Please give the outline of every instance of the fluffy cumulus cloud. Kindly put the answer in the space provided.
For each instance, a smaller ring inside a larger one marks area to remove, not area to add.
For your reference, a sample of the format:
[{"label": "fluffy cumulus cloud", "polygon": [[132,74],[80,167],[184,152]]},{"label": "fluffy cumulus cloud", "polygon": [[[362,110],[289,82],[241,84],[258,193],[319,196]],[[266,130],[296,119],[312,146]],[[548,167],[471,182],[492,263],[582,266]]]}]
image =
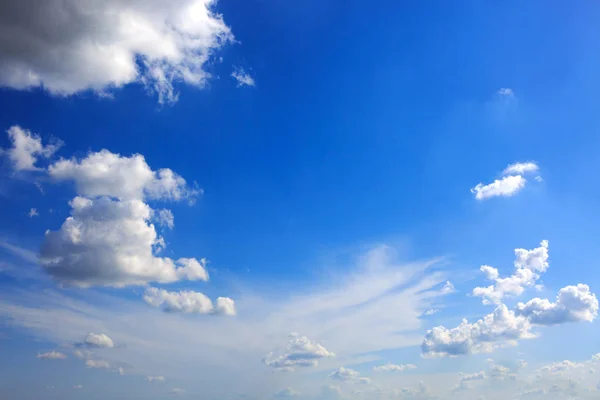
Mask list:
[{"label": "fluffy cumulus cloud", "polygon": [[348,368],[340,367],[328,376],[332,379],[343,381],[352,381],[358,379],[360,374],[358,371]]},{"label": "fluffy cumulus cloud", "polygon": [[[157,255],[165,246],[164,239],[158,235],[151,221],[155,211],[144,201],[153,200],[178,200],[194,198],[198,191],[188,188],[184,179],[169,169],[152,170],[141,155],[125,157],[104,150],[89,155],[83,159],[60,160],[50,166],[48,170],[50,177],[57,181],[73,181],[78,194],[70,203],[72,215],[66,219],[59,231],[47,231],[40,253],[40,261],[45,270],[56,279],[65,284],[82,287],[97,285],[119,287],[130,285],[142,285],[152,282],[168,283],[183,280],[209,280],[205,267],[205,261],[192,258],[180,258],[175,260]],[[172,223],[172,215],[168,215],[166,224]]]},{"label": "fluffy cumulus cloud", "polygon": [[154,218],[159,225],[171,229],[173,229],[174,225],[174,216],[171,210],[165,209],[160,209],[155,212],[155,214]]},{"label": "fluffy cumulus cloud", "polygon": [[177,312],[203,314],[213,314],[233,316],[236,315],[235,303],[232,299],[223,297],[218,297],[214,305],[212,301],[205,295],[201,293],[192,291],[187,291],[171,292],[163,289],[149,288],[145,291],[144,298],[145,302],[155,307],[160,307],[167,312]]},{"label": "fluffy cumulus cloud", "polygon": [[402,372],[406,370],[414,369],[417,367],[413,364],[404,364],[396,365],[398,364],[387,363],[387,364],[379,366],[374,367],[373,370],[377,372]]},{"label": "fluffy cumulus cloud", "polygon": [[519,303],[516,308],[517,313],[526,317],[534,324],[543,325],[554,325],[569,322],[592,321],[598,316],[598,301],[594,293],[592,293],[588,285],[583,284],[579,284],[575,286],[568,286],[560,289],[555,302],[552,302],[547,299],[534,298],[526,303]]},{"label": "fluffy cumulus cloud", "polygon": [[[482,200],[494,197],[508,197],[513,196],[523,189],[526,185],[527,181],[524,176],[525,174],[539,171],[539,168],[537,164],[533,162],[517,162],[506,167],[502,173],[503,177],[495,180],[491,183],[487,184],[480,183],[475,186],[471,190],[477,200]],[[541,177],[537,176],[536,180],[541,181]]]},{"label": "fluffy cumulus cloud", "polygon": [[480,270],[485,274],[486,279],[493,281],[495,284],[485,287],[475,287],[471,293],[475,296],[482,297],[484,304],[500,304],[503,298],[508,295],[513,296],[518,296],[522,294],[526,288],[535,286],[536,282],[540,278],[540,274],[546,271],[549,266],[548,241],[543,240],[538,247],[531,250],[522,249],[522,248],[515,249],[514,274],[507,277],[501,278],[497,269],[487,265],[481,266]]},{"label": "fluffy cumulus cloud", "polygon": [[86,90],[102,92],[138,81],[157,93],[160,102],[172,102],[178,98],[173,83],[179,81],[198,87],[203,87],[210,75],[205,68],[214,51],[233,39],[233,35],[221,16],[214,11],[215,0],[159,0],[150,2],[135,0],[91,0],[83,2],[76,0],[48,1],[40,3],[34,0],[6,0],[0,4],[0,23],[3,28],[0,34],[0,85],[17,89],[41,87],[54,94],[67,95]]},{"label": "fluffy cumulus cloud", "polygon": [[92,348],[113,348],[114,344],[113,340],[107,335],[102,333],[100,334],[93,333],[89,333],[81,344],[81,345]]},{"label": "fluffy cumulus cloud", "polygon": [[475,186],[471,190],[477,200],[482,200],[494,197],[508,197],[513,196],[525,187],[526,179],[519,175],[514,176],[508,176],[494,180],[494,182],[487,184],[480,183]]},{"label": "fluffy cumulus cloud", "polygon": [[531,326],[527,318],[516,314],[504,305],[499,305],[495,311],[474,323],[463,320],[459,326],[449,329],[443,326],[439,326],[427,331],[421,347],[423,356],[454,356],[482,352],[488,352],[501,345],[523,339],[536,337],[530,332]]},{"label": "fluffy cumulus cloud", "polygon": [[50,351],[52,352],[48,352],[40,353],[35,357],[39,359],[50,360],[62,360],[67,358],[67,355],[64,354],[60,352],[54,351]]},{"label": "fluffy cumulus cloud", "polygon": [[15,171],[31,171],[42,170],[36,164],[39,158],[49,158],[62,146],[62,142],[55,140],[51,143],[44,145],[40,136],[28,130],[16,125],[9,128],[7,133],[12,146],[0,152],[6,155]]},{"label": "fluffy cumulus cloud", "polygon": [[480,372],[469,374],[462,375],[460,379],[460,382],[465,382],[483,380],[486,378],[486,372],[484,371],[480,371]]},{"label": "fluffy cumulus cloud", "polygon": [[312,367],[317,366],[320,359],[336,356],[320,344],[314,342],[305,336],[300,336],[295,333],[290,334],[287,347],[279,354],[269,353],[263,359],[263,363],[268,366],[277,370],[284,371],[293,371],[295,367]]},{"label": "fluffy cumulus cloud", "polygon": [[561,373],[570,370],[583,367],[583,364],[573,362],[569,360],[565,360],[563,361],[555,362],[551,364],[542,367],[537,371],[543,373],[548,373],[552,374]]}]

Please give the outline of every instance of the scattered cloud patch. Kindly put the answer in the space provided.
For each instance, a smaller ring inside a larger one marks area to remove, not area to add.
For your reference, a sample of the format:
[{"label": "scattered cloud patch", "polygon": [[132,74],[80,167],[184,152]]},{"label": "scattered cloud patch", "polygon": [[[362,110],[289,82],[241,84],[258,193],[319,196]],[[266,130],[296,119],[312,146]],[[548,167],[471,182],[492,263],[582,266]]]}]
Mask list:
[{"label": "scattered cloud patch", "polygon": [[396,365],[398,364],[387,363],[387,364],[379,366],[374,367],[373,370],[377,372],[402,372],[406,370],[414,369],[418,368],[413,364],[404,364]]},{"label": "scattered cloud patch", "polygon": [[476,381],[486,379],[486,375],[485,371],[481,371],[476,373],[470,374],[466,374],[462,376],[461,375],[460,382]]},{"label": "scattered cloud patch", "polygon": [[548,252],[549,244],[547,240],[543,240],[538,247],[531,250],[522,249],[522,248],[515,249],[514,274],[505,278],[500,278],[499,272],[496,268],[486,265],[481,266],[480,270],[484,273],[487,280],[494,281],[494,284],[486,287],[477,287],[473,289],[472,294],[474,296],[481,297],[484,304],[500,304],[505,296],[518,296],[522,294],[526,288],[535,286],[536,282],[540,278],[540,274],[546,271],[549,266],[548,260],[549,256]]},{"label": "scattered cloud patch", "polygon": [[451,329],[441,326],[435,327],[427,332],[421,346],[422,354],[427,357],[454,356],[483,352],[489,352],[499,346],[522,339],[528,339],[536,336],[530,332],[531,326],[527,318],[515,314],[504,305],[499,305],[495,311],[474,323],[463,320],[459,326]]},{"label": "scattered cloud patch", "polygon": [[533,172],[537,172],[539,170],[539,166],[534,162],[516,162],[518,163],[511,164],[506,167],[503,172],[503,175],[523,175],[527,173]]},{"label": "scattered cloud patch", "polygon": [[91,89],[103,97],[110,97],[111,90],[136,81],[157,94],[160,103],[171,103],[179,98],[173,83],[182,82],[191,86],[202,88],[210,77],[205,67],[214,52],[233,39],[233,35],[221,16],[213,11],[214,0],[183,0],[151,2],[109,2],[97,0],[83,3],[77,0],[67,0],[57,3],[49,2],[40,4],[34,0],[9,0],[2,3],[3,30],[0,36],[0,51],[3,55],[0,65],[0,85],[20,90],[40,87],[55,95],[64,96]]},{"label": "scattered cloud patch", "polygon": [[499,90],[498,88],[497,94],[500,96],[509,97],[513,97],[515,96],[514,91],[510,88],[500,88]]},{"label": "scattered cloud patch", "polygon": [[39,215],[37,209],[35,208],[31,208],[29,212],[28,211],[28,216],[31,218]]},{"label": "scattered cloud patch", "polygon": [[422,313],[423,316],[431,316],[439,312],[439,309],[429,309]]},{"label": "scattered cloud patch", "polygon": [[39,158],[49,158],[64,144],[56,139],[52,143],[45,145],[42,144],[42,140],[40,136],[32,132],[17,125],[9,127],[7,133],[12,145],[9,149],[4,150],[0,154],[5,153],[12,164],[12,168],[16,171],[38,171],[42,169],[35,165]]},{"label": "scattered cloud patch", "polygon": [[273,395],[274,398],[279,399],[286,399],[293,398],[299,396],[299,392],[290,387],[287,387],[277,392]]},{"label": "scattered cloud patch", "polygon": [[449,281],[446,281],[446,282],[442,288],[441,291],[443,294],[448,294],[453,293],[455,292],[455,288],[453,284]]},{"label": "scattered cloud patch", "polygon": [[255,86],[255,80],[242,68],[237,68],[232,72],[231,76],[235,79],[237,83],[237,87],[247,86],[251,86],[251,87]]},{"label": "scattered cloud patch", "polygon": [[81,385],[76,385],[72,387],[75,389],[81,389],[84,387]]},{"label": "scattered cloud patch", "polygon": [[186,393],[187,392],[183,389],[179,388],[172,388],[169,393],[173,395],[182,395]]},{"label": "scattered cloud patch", "polygon": [[155,212],[155,219],[160,226],[166,227],[170,229],[174,229],[174,216],[171,210],[165,209],[160,209]]},{"label": "scattered cloud patch", "polygon": [[598,301],[594,293],[592,293],[588,285],[583,284],[579,284],[575,286],[568,286],[560,289],[555,302],[553,303],[546,299],[535,298],[525,303],[519,303],[516,308],[517,313],[526,317],[534,324],[541,325],[553,325],[571,322],[591,322],[598,316]]},{"label": "scattered cloud patch", "polygon": [[101,360],[96,360],[95,360],[90,359],[85,362],[86,368],[101,369],[107,369],[111,368],[111,366],[107,361]]},{"label": "scattered cloud patch", "polygon": [[332,357],[336,355],[321,345],[312,341],[305,336],[300,336],[296,333],[292,333],[289,338],[288,345],[281,354],[277,355],[270,353],[263,358],[263,363],[268,366],[277,370],[284,371],[293,371],[295,367],[313,367],[317,366],[320,359]]},{"label": "scattered cloud patch", "polygon": [[62,360],[67,358],[67,355],[64,354],[60,352],[54,351],[50,351],[52,352],[47,352],[39,354],[35,357],[39,359],[50,360]]},{"label": "scattered cloud patch", "polygon": [[329,375],[330,378],[335,380],[346,381],[350,381],[358,379],[358,378],[360,374],[358,371],[352,369],[341,367]]},{"label": "scattered cloud patch", "polygon": [[165,381],[165,377],[163,376],[146,376],[145,379],[146,381],[151,382],[163,382]]},{"label": "scattered cloud patch", "polygon": [[95,348],[113,348],[114,344],[113,340],[108,336],[104,334],[89,333],[81,344],[86,347]]},{"label": "scattered cloud patch", "polygon": [[163,289],[149,288],[145,292],[144,297],[144,301],[154,307],[161,308],[167,312],[197,313],[198,314],[215,314],[232,316],[236,315],[235,304],[233,300],[229,298],[219,297],[214,306],[212,301],[205,295],[199,292],[189,291],[170,292]]},{"label": "scattered cloud patch", "polygon": [[573,362],[569,360],[565,360],[563,361],[557,362],[541,367],[538,371],[542,373],[548,373],[552,374],[559,373],[573,369],[583,367],[583,364]]}]

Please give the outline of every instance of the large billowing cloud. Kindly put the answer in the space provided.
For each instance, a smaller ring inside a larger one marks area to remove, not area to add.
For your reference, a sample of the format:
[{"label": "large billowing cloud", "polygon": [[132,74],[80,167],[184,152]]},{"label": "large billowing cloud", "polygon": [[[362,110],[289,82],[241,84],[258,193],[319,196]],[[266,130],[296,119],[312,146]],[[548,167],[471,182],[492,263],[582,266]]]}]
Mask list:
[{"label": "large billowing cloud", "polygon": [[517,315],[504,305],[499,305],[495,311],[474,323],[463,320],[459,326],[449,329],[443,326],[439,326],[427,331],[421,347],[424,356],[453,356],[481,352],[489,352],[494,348],[511,341],[536,337],[530,331],[531,325],[525,317]]},{"label": "large billowing cloud", "polygon": [[71,202],[71,216],[66,219],[58,231],[47,231],[40,253],[40,260],[45,270],[56,279],[65,284],[82,287],[97,285],[119,287],[130,285],[142,285],[152,282],[168,283],[183,280],[200,280],[207,281],[209,277],[204,265],[206,261],[193,258],[174,259],[158,256],[165,246],[163,238],[158,235],[152,222],[155,212],[145,201],[152,200],[175,201],[194,198],[199,191],[189,188],[183,178],[169,169],[152,170],[141,155],[123,156],[104,150],[87,155],[84,159],[62,159],[49,166],[48,173],[56,181],[73,181],[78,195]]},{"label": "large billowing cloud", "polygon": [[591,292],[589,286],[584,284],[577,284],[579,285],[565,287],[560,290],[554,303],[546,299],[535,298],[525,303],[519,303],[516,308],[516,312],[521,315],[528,317],[532,323],[540,325],[552,325],[570,322],[575,322],[584,321],[591,322],[597,317],[599,304],[595,294]]},{"label": "large billowing cloud", "polygon": [[0,85],[17,89],[41,87],[54,94],[67,95],[86,90],[102,92],[138,81],[157,93],[160,102],[172,102],[178,98],[172,83],[179,81],[198,87],[204,86],[210,75],[206,70],[206,65],[215,50],[233,39],[233,35],[221,16],[214,12],[215,0],[50,0],[41,2],[33,0],[8,0],[0,2]]},{"label": "large billowing cloud", "polygon": [[487,287],[475,287],[472,292],[473,296],[483,297],[483,304],[500,304],[502,300],[506,295],[515,296],[521,295],[527,287],[532,287],[540,277],[540,274],[546,271],[548,267],[548,241],[543,240],[538,248],[528,250],[519,248],[515,249],[514,274],[505,278],[500,278],[498,269],[485,265],[480,268],[488,280],[494,281],[494,284]]}]

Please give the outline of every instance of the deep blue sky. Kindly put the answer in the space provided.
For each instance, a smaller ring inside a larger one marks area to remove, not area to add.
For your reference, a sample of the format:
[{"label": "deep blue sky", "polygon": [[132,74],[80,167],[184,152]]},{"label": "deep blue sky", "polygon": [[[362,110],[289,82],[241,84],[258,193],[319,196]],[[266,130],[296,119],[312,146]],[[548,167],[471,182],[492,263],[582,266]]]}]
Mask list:
[{"label": "deep blue sky", "polygon": [[[543,238],[551,243],[551,268],[543,278],[550,300],[565,285],[585,283],[597,289],[600,279],[596,266],[600,192],[597,180],[600,118],[597,110],[600,93],[600,5],[592,1],[432,1],[324,1],[220,0],[216,8],[238,41],[216,51],[222,62],[213,61],[205,68],[214,75],[204,90],[178,83],[179,102],[163,106],[138,83],[114,90],[112,99],[101,98],[88,91],[68,96],[55,96],[41,89],[0,88],[0,130],[19,125],[47,138],[54,136],[65,142],[56,157],[85,157],[88,152],[106,149],[124,156],[141,153],[152,168],[171,168],[190,182],[196,182],[205,191],[192,208],[185,203],[169,205],[175,216],[175,229],[165,234],[168,256],[208,257],[217,288],[228,287],[228,278],[279,296],[278,283],[303,290],[322,279],[323,268],[346,269],[345,258],[381,242],[398,248],[401,261],[448,257],[444,267],[459,290],[445,316],[454,327],[462,316],[479,317],[490,310],[466,295],[482,279],[477,270],[481,264],[494,265],[505,275],[512,273],[513,248],[534,249]],[[67,202],[75,195],[70,183],[53,184],[43,177],[44,196],[28,180],[16,177],[5,164],[0,179],[0,239],[37,253],[46,229],[57,230],[69,213]],[[509,163],[532,160],[539,165],[544,182],[528,186],[516,196],[476,201],[468,190],[480,182],[491,183]],[[254,87],[237,87],[229,75],[233,66],[241,66],[257,81]],[[597,350],[587,339],[573,347],[577,357],[586,357]],[[28,284],[0,275],[0,286],[25,289]],[[546,353],[550,344],[539,340],[535,352],[545,362],[555,359]],[[11,147],[7,135],[0,136],[0,147]],[[39,218],[26,217],[32,206],[40,212]],[[500,88],[511,88],[512,97],[498,94]],[[556,348],[558,360],[569,356]],[[114,289],[97,289],[110,294]]]}]

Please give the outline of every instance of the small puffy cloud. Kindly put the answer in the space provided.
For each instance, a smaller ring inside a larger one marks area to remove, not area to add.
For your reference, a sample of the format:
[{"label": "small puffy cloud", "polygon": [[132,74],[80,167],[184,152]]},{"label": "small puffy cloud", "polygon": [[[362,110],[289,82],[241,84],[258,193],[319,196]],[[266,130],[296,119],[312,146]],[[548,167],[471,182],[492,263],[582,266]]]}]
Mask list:
[{"label": "small puffy cloud", "polygon": [[441,290],[442,294],[448,294],[453,293],[455,292],[455,288],[453,284],[449,281],[446,281],[446,282],[442,288]]},{"label": "small puffy cloud", "polygon": [[369,385],[373,382],[372,381],[370,378],[366,377],[360,377],[356,380],[355,381],[356,383],[364,385]]},{"label": "small puffy cloud", "polygon": [[166,227],[170,229],[173,229],[174,225],[174,216],[171,210],[165,209],[160,209],[155,212],[155,214],[154,218],[160,226]]},{"label": "small puffy cloud", "polygon": [[37,209],[35,208],[31,208],[29,212],[28,211],[28,216],[31,218],[39,215]]},{"label": "small puffy cloud", "polygon": [[62,360],[67,358],[67,355],[64,354],[60,352],[54,351],[50,351],[52,352],[47,352],[41,353],[36,356],[36,358],[40,359],[49,360]]},{"label": "small puffy cloud", "polygon": [[495,380],[515,380],[516,378],[516,374],[511,373],[510,369],[502,365],[498,365],[494,364],[495,365],[492,365],[489,373],[489,377]]},{"label": "small puffy cloud", "polygon": [[151,382],[163,382],[165,381],[165,377],[163,376],[146,376],[145,379],[146,381]]},{"label": "small puffy cloud", "polygon": [[487,377],[485,371],[481,371],[476,373],[470,374],[466,374],[462,376],[461,375],[460,382],[465,382],[483,380]]},{"label": "small puffy cloud", "polygon": [[519,296],[524,292],[525,288],[534,286],[542,273],[548,269],[548,251],[549,245],[547,240],[543,240],[539,247],[529,250],[519,248],[515,249],[514,274],[504,278],[500,278],[499,273],[497,269],[487,265],[483,265],[480,269],[488,280],[494,281],[494,284],[486,287],[477,287],[473,289],[472,294],[478,297],[483,297],[483,304],[500,304],[505,296]]},{"label": "small puffy cloud", "polygon": [[593,360],[591,361],[600,361],[600,353],[595,353],[597,354],[592,355],[591,359]]},{"label": "small puffy cloud", "polygon": [[88,359],[85,364],[87,368],[102,369],[107,369],[111,368],[111,366],[107,361],[101,360],[96,360]]},{"label": "small puffy cloud", "polygon": [[519,303],[516,308],[517,313],[526,317],[534,324],[541,325],[551,325],[560,324],[568,322],[592,321],[598,316],[598,301],[594,293],[592,293],[588,285],[583,284],[579,284],[575,286],[568,286],[560,289],[555,302],[553,303],[546,299],[535,298],[525,303]]},{"label": "small puffy cloud", "polygon": [[508,197],[513,196],[525,187],[526,181],[522,176],[518,175],[514,176],[508,176],[494,180],[494,182],[485,185],[482,183],[477,184],[471,191],[477,200],[482,200],[494,197]]},{"label": "small puffy cloud", "polygon": [[457,327],[449,329],[443,326],[439,326],[427,331],[421,347],[422,353],[425,357],[448,356],[455,356],[473,353],[492,351],[495,347],[522,339],[526,339],[536,337],[530,331],[531,326],[527,318],[517,315],[513,311],[509,311],[505,305],[499,305],[495,311],[474,323],[469,323],[466,319]]},{"label": "small puffy cloud", "polygon": [[75,0],[39,3],[35,0],[5,0],[0,8],[3,29],[0,35],[0,85],[20,90],[40,87],[53,94],[62,96],[90,90],[105,96],[113,89],[132,83],[139,83],[157,94],[160,103],[174,102],[179,97],[173,86],[176,81],[192,86],[202,88],[211,76],[205,67],[215,51],[233,40],[233,35],[221,16],[212,10],[216,0],[184,0],[149,2],[137,1],[131,2],[94,0],[86,2]]},{"label": "small puffy cloud", "polygon": [[218,297],[216,303],[215,307],[212,301],[205,295],[199,292],[189,291],[170,292],[164,289],[148,288],[145,292],[144,297],[144,301],[154,307],[161,308],[167,312],[176,312],[206,314],[215,314],[232,316],[236,315],[235,304],[233,300],[229,298]]},{"label": "small puffy cloud", "polygon": [[422,313],[423,316],[430,316],[435,314],[439,312],[439,309],[429,309]]},{"label": "small puffy cloud", "polygon": [[518,163],[511,164],[506,167],[503,172],[503,175],[524,175],[525,173],[536,172],[539,170],[539,166],[533,162],[516,162]]},{"label": "small puffy cloud", "polygon": [[15,171],[30,171],[41,170],[35,164],[39,158],[49,158],[61,147],[63,143],[59,141],[54,141],[54,143],[43,145],[40,136],[28,130],[24,129],[16,125],[9,128],[7,132],[12,145],[11,147],[3,151],[11,162],[12,166]]},{"label": "small puffy cloud", "polygon": [[113,348],[114,344],[113,340],[108,336],[104,334],[89,333],[86,337],[82,343],[84,346],[92,348]]},{"label": "small puffy cloud", "polygon": [[273,395],[274,398],[279,399],[287,399],[299,396],[299,392],[290,387],[287,387],[277,392]]},{"label": "small puffy cloud", "polygon": [[181,395],[185,394],[186,391],[184,389],[178,388],[172,388],[169,393],[173,395]]},{"label": "small puffy cloud", "polygon": [[295,367],[312,367],[317,366],[320,359],[332,357],[336,355],[321,345],[312,341],[305,336],[300,336],[294,333],[292,333],[285,349],[278,355],[271,353],[267,354],[263,359],[263,364],[280,371],[293,371]]},{"label": "small puffy cloud", "polygon": [[513,97],[514,95],[514,91],[510,88],[501,88],[496,92],[498,96]]},{"label": "small puffy cloud", "polygon": [[81,385],[76,385],[72,387],[75,389],[81,389],[84,387]]},{"label": "small puffy cloud", "polygon": [[359,376],[360,375],[358,371],[352,369],[341,367],[329,375],[330,378],[335,380],[348,381],[356,380]]},{"label": "small puffy cloud", "polygon": [[246,86],[255,86],[255,81],[245,70],[241,68],[237,68],[232,72],[231,76],[235,79],[237,83],[237,87]]},{"label": "small puffy cloud", "polygon": [[387,363],[387,364],[379,366],[374,367],[373,370],[377,372],[404,372],[402,371],[418,368],[413,364],[402,364],[398,365],[398,364]]}]

